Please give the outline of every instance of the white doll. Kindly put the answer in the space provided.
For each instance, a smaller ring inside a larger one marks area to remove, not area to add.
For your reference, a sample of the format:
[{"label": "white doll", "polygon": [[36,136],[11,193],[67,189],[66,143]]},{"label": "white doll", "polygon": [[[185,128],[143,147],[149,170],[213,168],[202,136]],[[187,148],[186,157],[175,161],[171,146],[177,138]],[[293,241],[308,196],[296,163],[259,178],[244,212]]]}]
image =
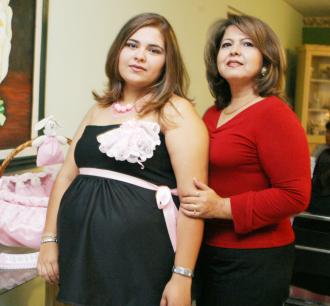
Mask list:
[{"label": "white doll", "polygon": [[51,115],[36,123],[34,130],[38,131],[43,129],[44,134],[34,139],[32,143],[32,147],[38,148],[37,159],[37,166],[42,166],[54,164],[63,162],[64,158],[63,153],[60,146],[67,143],[67,139],[63,136],[57,135],[57,130],[60,126],[56,120],[55,120],[54,116]]}]

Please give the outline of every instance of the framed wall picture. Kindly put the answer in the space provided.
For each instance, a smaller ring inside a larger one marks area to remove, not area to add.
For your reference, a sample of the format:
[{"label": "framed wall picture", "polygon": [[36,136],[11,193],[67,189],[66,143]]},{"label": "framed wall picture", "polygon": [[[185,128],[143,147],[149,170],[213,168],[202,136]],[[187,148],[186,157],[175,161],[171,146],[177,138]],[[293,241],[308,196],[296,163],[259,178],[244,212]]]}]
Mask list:
[{"label": "framed wall picture", "polygon": [[[0,0],[0,160],[4,159],[12,149],[25,142],[37,136],[37,134],[33,129],[34,124],[44,117],[45,83],[45,75],[48,7],[48,0]],[[30,166],[35,162],[35,152],[32,150],[24,150],[20,155],[11,162],[10,166],[15,168],[19,167]]]}]

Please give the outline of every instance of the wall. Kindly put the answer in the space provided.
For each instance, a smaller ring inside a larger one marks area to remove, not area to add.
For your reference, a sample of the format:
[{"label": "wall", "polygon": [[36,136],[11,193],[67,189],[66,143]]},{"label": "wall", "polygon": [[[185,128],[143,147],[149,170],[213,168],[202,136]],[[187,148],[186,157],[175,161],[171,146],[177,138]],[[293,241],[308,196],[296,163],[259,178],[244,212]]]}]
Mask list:
[{"label": "wall", "polygon": [[304,27],[303,30],[303,43],[306,44],[317,44],[330,45],[330,27],[328,28],[322,27],[324,28],[318,27]]},{"label": "wall", "polygon": [[304,17],[303,20],[303,43],[306,44],[313,44],[330,45],[330,16],[325,16],[321,17]]},{"label": "wall", "polygon": [[191,79],[191,85],[190,96],[196,100],[198,109],[201,114],[213,102],[208,90],[205,75],[203,60],[203,51],[208,26],[219,17],[225,17],[228,10],[228,4],[245,13],[257,16],[268,22],[278,35],[285,47],[292,50],[301,43],[302,17],[282,0],[275,1],[253,0],[249,1],[231,0],[224,1],[208,0],[157,1],[153,0],[141,0],[137,2],[128,0],[96,0],[92,2],[88,0],[50,0],[49,11],[46,95],[46,115],[52,114],[56,116],[64,127],[62,133],[71,137],[82,117],[87,110],[93,103],[91,89],[101,90],[105,84],[104,65],[106,54],[111,42],[120,28],[127,19],[134,15],[142,12],[151,11],[165,15],[172,24],[177,34],[184,57]]}]

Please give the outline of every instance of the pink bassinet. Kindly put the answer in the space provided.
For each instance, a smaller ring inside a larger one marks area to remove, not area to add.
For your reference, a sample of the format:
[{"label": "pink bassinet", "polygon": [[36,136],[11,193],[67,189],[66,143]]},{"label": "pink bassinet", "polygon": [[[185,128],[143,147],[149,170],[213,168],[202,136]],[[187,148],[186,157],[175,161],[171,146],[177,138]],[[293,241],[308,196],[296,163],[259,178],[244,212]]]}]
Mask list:
[{"label": "pink bassinet", "polygon": [[51,173],[42,172],[40,173],[27,173],[9,176],[4,176],[0,178],[0,244],[7,246],[22,246],[37,249],[39,248],[41,235],[44,225],[49,195],[54,181],[54,175]]},{"label": "pink bassinet", "polygon": [[[46,171],[33,173],[29,172],[21,174],[9,175],[0,177],[0,240],[0,244],[12,247],[26,247],[37,250],[39,249],[40,245],[41,234],[43,230],[50,191],[54,182],[55,176],[55,171],[51,170],[44,170]],[[2,163],[0,167],[0,176],[1,176],[12,159],[20,152],[26,148],[31,146],[32,142],[31,140],[13,150]],[[6,268],[6,263],[2,259],[0,263],[0,268]],[[70,138],[67,143],[71,143]]]}]

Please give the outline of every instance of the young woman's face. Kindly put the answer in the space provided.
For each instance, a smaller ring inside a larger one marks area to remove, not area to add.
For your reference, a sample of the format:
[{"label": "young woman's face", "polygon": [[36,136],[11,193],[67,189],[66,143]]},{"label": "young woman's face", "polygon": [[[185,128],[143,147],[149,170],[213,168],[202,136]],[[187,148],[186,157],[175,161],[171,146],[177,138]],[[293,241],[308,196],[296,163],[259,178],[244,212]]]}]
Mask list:
[{"label": "young woman's face", "polygon": [[256,77],[260,72],[263,62],[263,57],[261,52],[255,47],[253,42],[247,35],[242,32],[235,26],[229,26],[226,30],[220,45],[220,47],[217,58],[217,65],[220,75],[230,83],[233,81],[238,81],[250,82],[254,84]]},{"label": "young woman's face", "polygon": [[119,72],[125,83],[125,85],[140,89],[145,88],[153,84],[157,80],[160,75],[165,63],[165,45],[163,36],[157,28],[153,27],[143,27],[133,34],[127,41],[119,56]]}]

